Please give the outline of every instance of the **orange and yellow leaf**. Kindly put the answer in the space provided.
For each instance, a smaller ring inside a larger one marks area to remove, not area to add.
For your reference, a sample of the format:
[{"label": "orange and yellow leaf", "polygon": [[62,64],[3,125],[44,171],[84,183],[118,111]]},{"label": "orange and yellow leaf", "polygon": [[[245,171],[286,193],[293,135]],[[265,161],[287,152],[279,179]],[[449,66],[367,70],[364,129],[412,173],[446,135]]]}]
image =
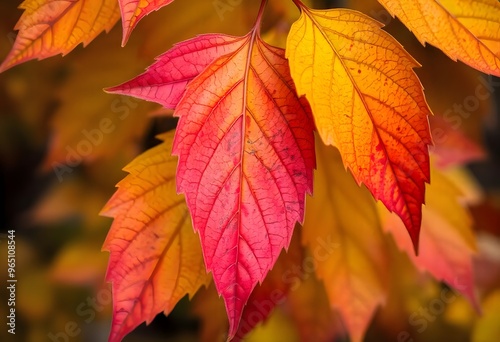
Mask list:
[{"label": "orange and yellow leaf", "polygon": [[14,29],[19,31],[13,46],[7,57],[0,66],[0,73],[16,65],[32,59],[42,59],[59,54],[65,55],[81,43],[85,46],[103,31],[107,32],[113,27],[120,17],[117,0],[25,0],[19,7],[25,10]]},{"label": "orange and yellow leaf", "polygon": [[118,184],[118,189],[101,213],[114,219],[103,248],[110,252],[107,276],[113,287],[113,321],[109,341],[119,341],[142,322],[150,323],[159,312],[170,313],[179,300],[187,294],[191,296],[203,285],[208,285],[210,278],[205,269],[198,237],[194,234],[184,197],[176,194],[175,175],[177,158],[170,156],[173,137],[173,131],[161,136],[164,142],[140,155],[124,169],[130,174]]},{"label": "orange and yellow leaf", "polygon": [[500,76],[500,2],[495,0],[378,0],[393,16],[397,16],[415,35],[422,44],[429,43],[440,49],[453,60],[459,60],[470,66],[488,74]]},{"label": "orange and yellow leaf", "polygon": [[358,12],[340,9],[328,10],[312,10],[301,5],[301,17],[292,25],[287,42],[287,57],[290,63],[291,73],[300,95],[305,94],[311,106],[318,131],[325,144],[335,144],[340,151],[344,163],[352,172],[357,182],[365,184],[374,196],[399,215],[407,228],[417,250],[421,218],[421,208],[425,195],[425,182],[429,180],[429,166],[428,145],[431,141],[428,123],[429,109],[425,100],[420,82],[412,69],[419,65],[401,46],[394,38],[381,29],[381,24]]}]

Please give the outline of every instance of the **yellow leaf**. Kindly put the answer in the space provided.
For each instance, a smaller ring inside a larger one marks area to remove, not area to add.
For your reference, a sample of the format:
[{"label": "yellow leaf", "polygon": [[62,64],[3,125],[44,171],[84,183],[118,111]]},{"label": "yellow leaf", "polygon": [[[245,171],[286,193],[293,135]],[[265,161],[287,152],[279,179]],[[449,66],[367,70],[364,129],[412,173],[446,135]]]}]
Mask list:
[{"label": "yellow leaf", "polygon": [[35,58],[41,59],[60,54],[67,54],[82,42],[85,46],[103,31],[109,31],[119,19],[120,13],[117,0],[25,0],[19,7],[25,10],[15,27],[19,32],[12,49],[0,67],[1,72],[13,66]]},{"label": "yellow leaf", "polygon": [[[315,175],[315,192],[313,197],[308,199],[305,223],[303,230],[303,241],[310,249],[314,258],[318,277],[324,281],[330,304],[340,312],[353,341],[361,341],[378,305],[384,303],[386,296],[385,271],[387,267],[385,242],[380,227],[375,203],[366,188],[360,188],[349,173],[344,168],[339,153],[335,149],[317,143],[317,156],[318,170]],[[320,251],[327,240],[338,244],[326,249],[327,253]]]},{"label": "yellow leaf", "polygon": [[390,210],[396,212],[406,225],[416,249],[421,220],[421,206],[424,200],[425,182],[429,180],[429,165],[428,146],[431,142],[428,119],[430,112],[424,97],[422,87],[413,69],[418,64],[395,39],[381,29],[381,24],[358,12],[340,9],[330,10],[312,10],[301,5],[302,13],[298,21],[293,24],[288,37],[286,54],[289,60],[291,73],[300,95],[305,95],[311,105],[318,132],[324,142],[338,147],[345,165],[351,170],[357,182],[365,184],[376,199],[380,199]]},{"label": "yellow leaf", "polygon": [[412,31],[422,44],[429,43],[439,48],[453,60],[459,60],[472,67],[489,74],[500,76],[500,4],[498,0],[384,0],[378,0],[392,15],[397,17]]}]

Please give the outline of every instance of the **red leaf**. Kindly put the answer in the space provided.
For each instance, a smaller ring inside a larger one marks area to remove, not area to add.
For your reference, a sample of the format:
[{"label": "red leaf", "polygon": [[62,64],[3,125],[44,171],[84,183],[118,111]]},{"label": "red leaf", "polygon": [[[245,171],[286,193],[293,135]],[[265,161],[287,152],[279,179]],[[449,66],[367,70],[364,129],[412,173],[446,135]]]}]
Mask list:
[{"label": "red leaf", "polygon": [[177,178],[178,191],[185,193],[195,228],[200,234],[206,267],[212,272],[217,290],[224,298],[230,324],[229,337],[234,336],[245,304],[257,282],[261,282],[277,260],[281,250],[289,245],[295,223],[303,220],[305,194],[312,191],[312,173],[315,165],[313,125],[307,103],[297,97],[283,50],[269,46],[262,41],[255,28],[243,38],[243,45],[229,54],[218,58],[188,85],[186,93],[179,103],[175,113],[180,119],[174,141],[174,153],[179,155]]},{"label": "red leaf", "polygon": [[156,62],[147,68],[146,72],[120,85],[106,89],[109,92],[132,96],[150,101],[156,102],[170,109],[174,109],[184,93],[187,84],[217,58],[239,48],[246,41],[241,37],[235,37],[219,34],[206,34],[177,44],[170,50],[156,58]]},{"label": "red leaf", "polygon": [[127,42],[131,33],[139,21],[147,15],[154,11],[156,11],[165,6],[173,2],[175,0],[119,0],[120,7],[122,19],[123,34],[122,45],[123,47]]}]

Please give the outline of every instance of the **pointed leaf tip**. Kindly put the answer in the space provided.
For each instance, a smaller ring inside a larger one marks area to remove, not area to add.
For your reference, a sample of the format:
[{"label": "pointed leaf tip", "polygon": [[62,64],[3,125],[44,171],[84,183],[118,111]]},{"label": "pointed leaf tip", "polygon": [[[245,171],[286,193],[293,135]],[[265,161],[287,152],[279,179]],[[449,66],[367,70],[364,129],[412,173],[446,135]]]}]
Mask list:
[{"label": "pointed leaf tip", "polygon": [[123,35],[121,47],[125,46],[133,30],[136,26],[139,21],[152,12],[156,11],[165,6],[173,2],[175,0],[119,0],[122,22]]}]

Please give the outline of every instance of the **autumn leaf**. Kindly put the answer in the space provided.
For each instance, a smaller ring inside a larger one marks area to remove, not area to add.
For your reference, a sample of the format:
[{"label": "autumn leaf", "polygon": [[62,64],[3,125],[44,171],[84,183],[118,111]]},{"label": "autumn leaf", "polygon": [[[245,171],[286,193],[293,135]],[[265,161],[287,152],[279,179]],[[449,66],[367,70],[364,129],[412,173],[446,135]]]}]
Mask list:
[{"label": "autumn leaf", "polygon": [[[321,144],[316,144],[318,170],[315,175],[315,194],[307,202],[306,218],[303,230],[303,242],[312,251],[318,277],[323,280],[331,306],[339,311],[353,341],[361,341],[372,319],[377,307],[385,302],[387,288],[386,279],[387,259],[385,242],[380,225],[375,203],[366,188],[360,188],[344,168],[340,155],[335,149]],[[325,250],[325,241],[332,241],[337,244]]]},{"label": "autumn leaf", "polygon": [[467,297],[477,309],[479,305],[475,294],[472,258],[476,251],[475,238],[471,226],[471,218],[469,212],[462,206],[458,200],[460,193],[453,183],[449,181],[445,175],[433,168],[432,173],[433,182],[429,187],[423,214],[421,237],[421,247],[419,256],[415,256],[411,248],[411,243],[398,219],[379,206],[379,210],[384,219],[383,230],[391,233],[400,249],[406,252],[416,267],[421,271],[428,271],[437,279],[446,283]]},{"label": "autumn leaf", "polygon": [[119,2],[122,20],[123,35],[122,44],[123,47],[126,44],[129,38],[132,31],[140,20],[152,12],[156,11],[165,6],[173,2],[175,0],[118,0]]},{"label": "autumn leaf", "polygon": [[245,43],[245,39],[241,37],[235,37],[219,34],[206,34],[177,44],[170,50],[156,58],[156,62],[147,68],[146,72],[120,85],[106,89],[108,92],[132,96],[150,101],[156,102],[169,109],[174,109],[185,91],[186,85],[212,62],[219,57],[225,54],[238,49]]},{"label": "autumn leaf", "polygon": [[381,24],[358,12],[340,9],[330,10],[312,10],[300,4],[301,16],[291,27],[287,43],[287,52],[292,76],[296,84],[299,95],[305,94],[311,106],[317,128],[323,141],[327,144],[334,144],[338,147],[345,165],[351,170],[357,182],[365,184],[374,196],[399,215],[407,228],[416,250],[418,249],[418,238],[421,220],[421,206],[424,200],[425,182],[429,180],[429,161],[427,145],[431,143],[427,117],[430,113],[423,94],[421,85],[413,70],[418,64],[392,37],[381,29]]},{"label": "autumn leaf", "polygon": [[32,59],[42,59],[59,54],[65,55],[81,43],[85,46],[91,42],[95,37],[103,31],[107,32],[113,27],[120,17],[117,0],[25,0],[19,7],[25,10],[14,29],[19,31],[13,46],[7,57],[0,66],[0,73],[14,66]]},{"label": "autumn leaf", "polygon": [[429,43],[440,49],[453,60],[459,60],[470,66],[488,74],[500,76],[500,3],[496,0],[483,0],[477,1],[465,0],[378,0],[393,16],[397,16],[415,35],[422,44]]},{"label": "autumn leaf", "polygon": [[179,192],[185,193],[195,229],[200,235],[206,266],[212,273],[217,290],[224,298],[230,324],[229,337],[234,336],[245,304],[255,285],[263,280],[276,261],[282,248],[289,245],[295,223],[303,220],[305,194],[312,191],[312,171],[315,165],[314,156],[313,126],[306,102],[300,100],[296,95],[283,50],[272,47],[263,42],[258,32],[260,19],[253,30],[244,37],[244,44],[238,49],[215,60],[196,78],[188,84],[186,93],[178,105],[175,114],[180,117],[174,143],[174,153],[179,156],[177,176]]},{"label": "autumn leaf", "polygon": [[173,132],[161,136],[164,142],[140,155],[124,169],[130,174],[118,184],[118,189],[101,213],[114,219],[113,223],[105,242],[103,249],[110,252],[107,276],[113,287],[113,322],[109,341],[119,341],[143,321],[149,324],[159,312],[170,313],[179,300],[187,294],[191,296],[203,285],[208,285],[210,278],[205,269],[198,240],[192,229],[190,218],[183,196],[176,194],[175,181],[176,157],[170,157]]}]

